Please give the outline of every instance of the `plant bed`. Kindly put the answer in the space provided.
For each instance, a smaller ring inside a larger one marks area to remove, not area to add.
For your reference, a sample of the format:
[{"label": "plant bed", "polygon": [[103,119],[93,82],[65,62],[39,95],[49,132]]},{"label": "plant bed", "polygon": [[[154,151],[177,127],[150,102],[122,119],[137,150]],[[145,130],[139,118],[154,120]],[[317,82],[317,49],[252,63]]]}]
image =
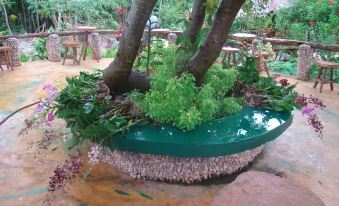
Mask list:
[{"label": "plant bed", "polygon": [[188,184],[223,175],[230,175],[237,172],[245,167],[255,159],[263,150],[263,145],[267,142],[273,140],[279,136],[291,125],[293,117],[292,112],[278,112],[267,109],[262,109],[246,108],[246,109],[232,116],[206,122],[201,125],[194,130],[185,132],[171,125],[162,124],[158,125],[145,124],[132,127],[126,134],[116,136],[103,143],[99,147],[101,156],[101,160],[137,179],[156,180],[187,183]]},{"label": "plant bed", "polygon": [[273,140],[283,133],[291,124],[293,117],[291,112],[278,112],[267,109],[247,108],[236,114],[223,118],[205,122],[195,129],[190,131],[183,131],[171,125],[164,124],[156,125],[149,124],[134,126],[125,134],[119,134],[118,136],[111,138],[103,144],[113,150],[159,155],[163,155],[188,158],[195,157],[211,157],[231,155],[253,149],[262,145],[269,141]]}]

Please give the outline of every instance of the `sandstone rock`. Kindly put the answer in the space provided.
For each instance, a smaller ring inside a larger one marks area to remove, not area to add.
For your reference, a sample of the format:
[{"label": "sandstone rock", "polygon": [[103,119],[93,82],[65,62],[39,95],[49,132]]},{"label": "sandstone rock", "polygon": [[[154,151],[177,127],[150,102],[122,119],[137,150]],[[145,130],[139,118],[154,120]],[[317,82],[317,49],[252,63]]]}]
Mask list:
[{"label": "sandstone rock", "polygon": [[308,190],[299,186],[292,181],[270,174],[262,172],[250,171],[251,172],[246,172],[238,176],[234,182],[224,187],[218,195],[214,198],[213,206],[277,206],[324,206],[324,203],[315,194]]}]

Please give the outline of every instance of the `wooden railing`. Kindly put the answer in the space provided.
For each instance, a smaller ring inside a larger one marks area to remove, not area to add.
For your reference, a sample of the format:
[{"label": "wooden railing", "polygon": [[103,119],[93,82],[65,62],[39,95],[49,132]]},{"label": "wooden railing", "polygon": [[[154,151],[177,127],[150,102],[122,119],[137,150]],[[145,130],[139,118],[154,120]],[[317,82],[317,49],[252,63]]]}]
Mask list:
[{"label": "wooden railing", "polygon": [[[296,46],[299,46],[303,44],[306,44],[310,46],[314,49],[325,50],[330,51],[339,52],[339,45],[321,44],[322,43],[309,42],[293,40],[284,39],[268,38],[262,38],[262,41],[271,43],[273,45]],[[60,36],[71,36],[82,35],[85,33],[81,31],[63,31],[61,32],[49,32],[43,33],[25,34],[21,34],[4,36],[0,36],[0,40],[4,40],[8,38],[15,38],[19,39],[26,38],[32,38],[39,37],[44,38],[52,34],[56,34]],[[169,34],[170,33],[175,33],[179,35],[183,33],[180,31],[171,31],[167,30],[161,31],[154,30],[156,31],[152,31],[152,33],[165,36]],[[106,34],[110,34],[114,35],[118,34],[118,30],[97,30],[96,32],[102,35]],[[232,35],[228,38],[233,39]]]}]

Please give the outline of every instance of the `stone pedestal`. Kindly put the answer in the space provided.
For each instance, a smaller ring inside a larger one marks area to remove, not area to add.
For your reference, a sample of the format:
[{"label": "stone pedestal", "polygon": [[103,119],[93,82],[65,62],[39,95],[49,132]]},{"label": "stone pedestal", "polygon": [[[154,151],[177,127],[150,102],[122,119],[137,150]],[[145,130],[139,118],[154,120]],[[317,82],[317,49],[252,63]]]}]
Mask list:
[{"label": "stone pedestal", "polygon": [[5,45],[11,47],[10,56],[12,63],[14,67],[17,66],[21,66],[20,59],[20,57],[18,47],[18,42],[16,38],[9,38],[5,40]]},{"label": "stone pedestal", "polygon": [[170,45],[175,44],[176,44],[177,36],[175,33],[169,33],[167,39]]},{"label": "stone pedestal", "polygon": [[[89,43],[92,49],[93,49],[93,58],[98,59],[96,60],[102,59],[101,52],[102,52],[101,49],[101,39],[99,33],[91,33],[89,36]],[[95,55],[97,56],[94,57],[94,55]]]},{"label": "stone pedestal", "polygon": [[50,61],[57,62],[61,61],[61,39],[58,35],[54,34],[52,34],[48,36],[46,44],[47,50],[48,60]]},{"label": "stone pedestal", "polygon": [[304,45],[300,45],[298,52],[298,74],[297,79],[303,80],[304,81],[308,81],[310,78],[310,70],[312,59],[313,53],[311,47],[308,45],[302,44]]}]

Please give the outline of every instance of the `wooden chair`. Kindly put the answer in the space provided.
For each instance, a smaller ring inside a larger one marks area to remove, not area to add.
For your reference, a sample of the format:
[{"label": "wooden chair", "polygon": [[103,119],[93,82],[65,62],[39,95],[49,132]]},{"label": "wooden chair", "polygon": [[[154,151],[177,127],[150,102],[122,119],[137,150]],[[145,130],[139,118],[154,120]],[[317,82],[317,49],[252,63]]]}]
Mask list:
[{"label": "wooden chair", "polygon": [[235,54],[238,53],[240,53],[240,49],[236,48],[228,47],[223,47],[222,50],[223,53],[224,51],[224,56],[222,60],[222,64],[224,64],[226,57],[228,58],[228,65],[232,66],[231,65],[231,62],[233,62],[233,65],[237,65],[237,62]]},{"label": "wooden chair", "polygon": [[0,69],[3,70],[3,69],[1,65],[6,65],[9,70],[10,67],[13,72],[13,66],[10,55],[11,47],[7,46],[1,46],[0,49]]},{"label": "wooden chair", "polygon": [[[315,63],[317,64],[319,68],[319,72],[313,87],[315,89],[320,81],[320,94],[322,91],[324,83],[325,84],[330,83],[330,88],[332,92],[333,90],[333,72],[335,68],[339,68],[339,63],[332,62],[320,60],[317,60]],[[327,80],[327,69],[331,70],[330,71],[330,80]]]},{"label": "wooden chair", "polygon": [[[73,63],[74,65],[77,64],[79,65],[80,64],[81,56],[78,61],[77,56],[77,48],[81,47],[80,46],[80,42],[78,41],[64,41],[62,44],[65,50],[65,52],[62,65],[64,65],[67,58],[68,59],[73,59]],[[72,55],[68,55],[68,50],[71,49],[72,49]]]},{"label": "wooden chair", "polygon": [[265,71],[268,77],[270,77],[269,67],[267,65],[267,60],[272,54],[269,53],[265,51],[256,51],[252,53],[256,57],[257,65],[257,70],[260,72]]}]

